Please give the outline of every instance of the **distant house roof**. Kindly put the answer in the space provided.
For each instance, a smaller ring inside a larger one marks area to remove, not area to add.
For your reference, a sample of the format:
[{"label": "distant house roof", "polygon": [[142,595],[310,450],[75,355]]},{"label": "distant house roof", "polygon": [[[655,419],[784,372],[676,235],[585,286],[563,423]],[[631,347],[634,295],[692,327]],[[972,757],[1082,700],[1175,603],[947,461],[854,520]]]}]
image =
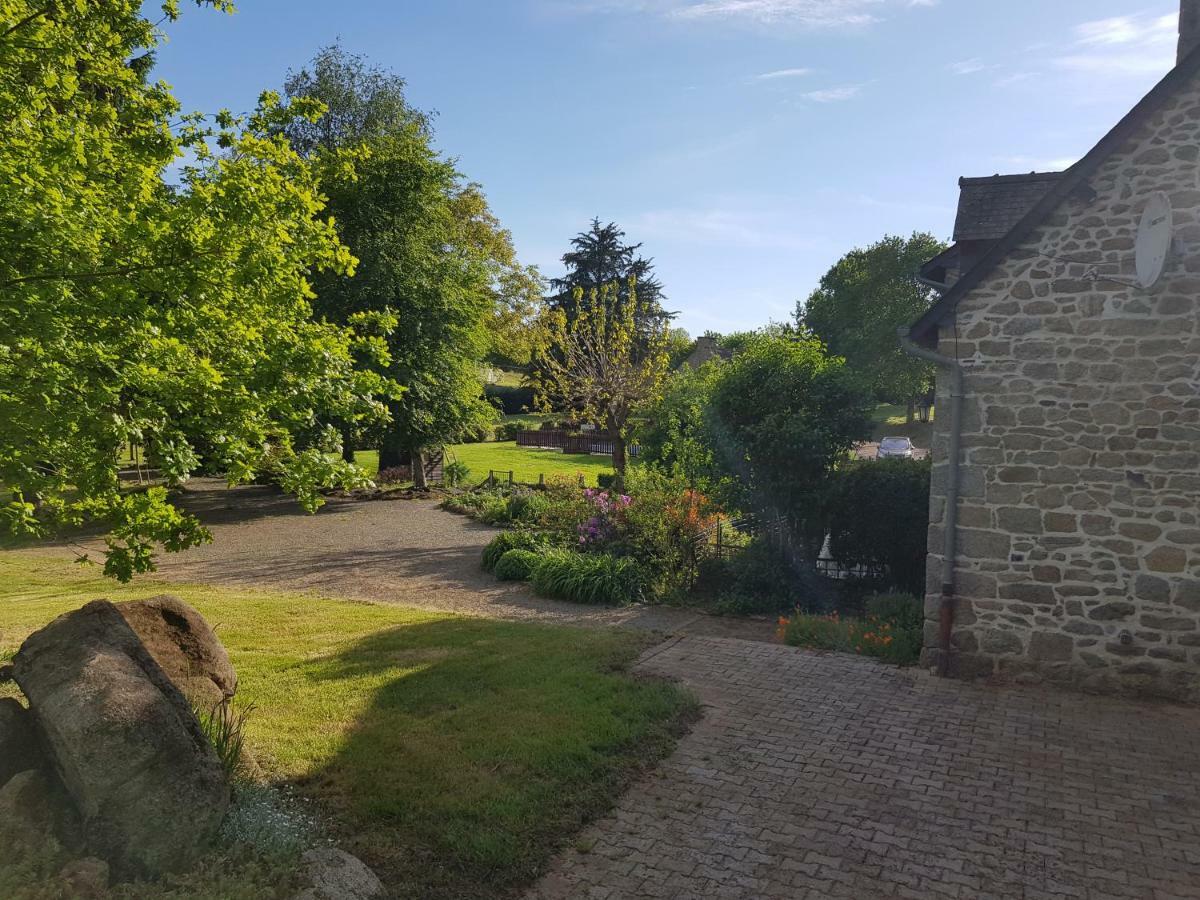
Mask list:
[{"label": "distant house roof", "polygon": [[955,241],[998,240],[1004,237],[1049,191],[1061,177],[1063,173],[1031,173],[1022,175],[997,175],[979,178],[960,178],[961,193],[953,237]]},{"label": "distant house roof", "polygon": [[1011,229],[992,245],[983,258],[950,287],[932,309],[918,320],[911,328],[911,338],[930,347],[937,344],[939,324],[954,310],[961,299],[982,282],[1013,250],[1017,248],[1071,196],[1078,190],[1086,188],[1088,180],[1113,153],[1155,112],[1181,87],[1200,70],[1200,45],[1197,45],[1083,158],[1050,184],[1048,191]]}]

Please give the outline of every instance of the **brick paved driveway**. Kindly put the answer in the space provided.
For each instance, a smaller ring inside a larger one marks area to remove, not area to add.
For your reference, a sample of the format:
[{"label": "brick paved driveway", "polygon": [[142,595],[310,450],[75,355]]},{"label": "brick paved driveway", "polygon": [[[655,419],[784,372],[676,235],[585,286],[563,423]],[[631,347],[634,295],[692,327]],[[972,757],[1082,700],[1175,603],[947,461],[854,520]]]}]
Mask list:
[{"label": "brick paved driveway", "polygon": [[824,656],[777,646],[719,638],[685,637],[660,647],[641,663],[642,671],[682,678],[705,703],[706,716],[655,773],[627,793],[611,815],[588,828],[530,894],[530,898],[853,897],[1200,898],[1200,710],[1088,697],[1037,688],[998,688],[947,682],[845,656]]}]

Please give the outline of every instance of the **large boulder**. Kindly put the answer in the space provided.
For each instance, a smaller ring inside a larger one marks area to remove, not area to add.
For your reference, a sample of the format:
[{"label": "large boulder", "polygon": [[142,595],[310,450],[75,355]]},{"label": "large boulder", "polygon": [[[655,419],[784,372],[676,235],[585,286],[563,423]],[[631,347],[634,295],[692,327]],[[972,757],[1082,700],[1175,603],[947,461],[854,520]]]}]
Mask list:
[{"label": "large boulder", "polygon": [[118,604],[116,608],[160,667],[189,700],[208,710],[233,696],[237,688],[237,676],[228,654],[213,630],[196,610],[175,596],[161,595],[149,599]]},{"label": "large boulder", "polygon": [[44,849],[49,845],[72,846],[78,841],[78,822],[73,805],[52,774],[39,769],[32,769],[15,774],[0,789],[0,847],[12,842],[31,848]]},{"label": "large boulder", "polygon": [[32,716],[22,704],[13,698],[0,698],[0,788],[17,773],[40,767],[43,761]]},{"label": "large boulder", "polygon": [[119,876],[149,876],[186,869],[214,838],[229,803],[230,787],[219,761],[183,694],[170,680],[113,604],[99,599],[62,616],[28,638],[14,658],[14,676],[33,708],[44,745],[80,816],[83,840],[91,852],[109,862]]}]

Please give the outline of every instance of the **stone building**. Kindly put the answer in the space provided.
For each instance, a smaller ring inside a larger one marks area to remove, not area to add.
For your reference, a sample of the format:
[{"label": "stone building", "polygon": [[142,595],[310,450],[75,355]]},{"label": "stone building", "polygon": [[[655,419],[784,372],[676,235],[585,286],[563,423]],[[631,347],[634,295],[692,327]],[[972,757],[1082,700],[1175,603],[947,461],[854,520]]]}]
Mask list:
[{"label": "stone building", "polygon": [[[1200,0],[1183,0],[1179,64],[1084,159],[1062,174],[964,180],[956,246],[925,267],[922,275],[944,292],[934,308],[910,329],[909,351],[940,356],[935,437],[925,661],[949,674],[1040,677],[1096,690],[1137,692],[1200,701],[1200,49]],[[1173,244],[1162,277],[1149,289],[1137,285],[1135,242],[1144,210],[1156,192],[1164,192],[1173,205]],[[957,476],[949,454],[954,444],[953,393],[962,378]],[[946,515],[956,491],[955,516]]]}]

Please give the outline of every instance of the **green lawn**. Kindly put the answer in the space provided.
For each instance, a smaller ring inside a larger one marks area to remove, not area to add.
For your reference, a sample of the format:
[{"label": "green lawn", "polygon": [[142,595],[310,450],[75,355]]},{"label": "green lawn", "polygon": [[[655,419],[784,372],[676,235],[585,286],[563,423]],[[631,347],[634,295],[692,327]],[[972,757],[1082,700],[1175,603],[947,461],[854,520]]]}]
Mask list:
[{"label": "green lawn", "polygon": [[[548,478],[555,476],[575,478],[582,473],[587,484],[596,487],[598,474],[612,472],[611,460],[608,456],[566,455],[556,451],[547,451],[518,447],[515,442],[490,442],[492,443],[462,444],[448,448],[448,459],[455,459],[466,464],[471,471],[466,483],[473,485],[483,482],[490,471],[495,471],[498,478],[507,479],[510,469],[514,474],[514,479],[519,482],[536,483],[542,473]],[[356,455],[356,462],[365,468],[373,477],[378,469],[378,453],[374,451],[358,451]]]},{"label": "green lawn", "polygon": [[910,437],[918,448],[928,449],[931,445],[932,423],[936,416],[936,410],[931,411],[930,422],[923,423],[918,420],[910,424],[906,423],[906,409],[904,405],[891,405],[885,404],[877,407],[872,416],[876,424],[872,439],[876,441],[888,436]]},{"label": "green lawn", "polygon": [[[196,606],[217,629],[240,675],[240,700],[256,705],[247,727],[250,752],[269,777],[294,783],[328,815],[341,844],[370,863],[398,897],[504,897],[530,881],[555,849],[564,845],[584,821],[605,809],[634,774],[669,750],[680,723],[695,704],[673,685],[630,676],[629,665],[653,639],[641,633],[574,629],[453,617],[381,605],[262,592],[140,582],[122,587],[67,561],[21,553],[0,554],[0,658],[11,655],[27,634],[62,612],[100,596],[120,601],[171,591]],[[208,879],[170,897],[275,897],[279,889],[268,872],[210,864]],[[0,864],[0,895],[13,896],[14,881]],[[239,890],[214,886],[213,878],[236,881]]]}]

